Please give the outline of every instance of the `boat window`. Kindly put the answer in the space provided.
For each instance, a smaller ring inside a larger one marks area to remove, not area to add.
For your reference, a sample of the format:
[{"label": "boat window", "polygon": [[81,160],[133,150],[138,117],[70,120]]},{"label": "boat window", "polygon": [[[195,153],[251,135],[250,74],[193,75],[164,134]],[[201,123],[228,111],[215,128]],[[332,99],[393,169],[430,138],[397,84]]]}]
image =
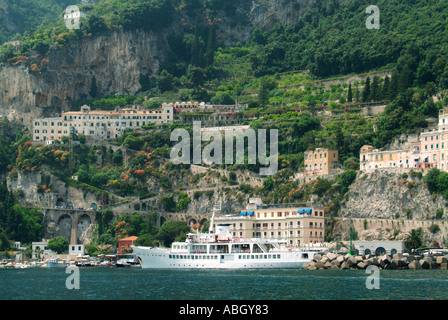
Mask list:
[{"label": "boat window", "polygon": [[308,258],[308,254],[306,253],[305,253],[301,256],[304,258]]}]

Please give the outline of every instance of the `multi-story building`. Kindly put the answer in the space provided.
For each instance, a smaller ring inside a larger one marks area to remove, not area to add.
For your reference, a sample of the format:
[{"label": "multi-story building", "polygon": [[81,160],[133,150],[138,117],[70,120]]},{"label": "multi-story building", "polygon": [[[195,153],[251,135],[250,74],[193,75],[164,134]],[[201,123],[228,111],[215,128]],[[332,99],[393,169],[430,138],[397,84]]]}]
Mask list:
[{"label": "multi-story building", "polygon": [[421,168],[430,167],[431,165],[428,161],[429,154],[420,151],[420,142],[409,143],[405,150],[387,150],[385,151],[377,149],[370,145],[366,145],[361,148],[360,159],[360,170],[367,172],[372,172],[377,169],[392,168]]},{"label": "multi-story building", "polygon": [[173,107],[165,103],[160,109],[144,109],[137,107],[122,109],[118,107],[111,111],[97,110],[91,110],[89,106],[83,106],[80,111],[64,112],[58,117],[35,119],[33,129],[33,141],[50,141],[59,140],[64,136],[69,136],[70,130],[72,126],[75,134],[83,134],[87,137],[98,139],[107,139],[119,137],[125,129],[133,129],[152,123],[156,124],[173,123]]},{"label": "multi-story building", "polygon": [[327,175],[335,173],[339,166],[338,151],[329,149],[320,148],[310,151],[306,151],[304,154],[304,161],[305,175]]},{"label": "multi-story building", "polygon": [[375,149],[371,146],[366,145],[361,148],[360,155],[360,170],[367,172],[371,172],[377,169],[386,168],[437,168],[444,171],[448,171],[448,109],[444,109],[439,112],[439,118],[437,127],[433,129],[423,131],[416,141],[405,144],[401,150],[381,150]]},{"label": "multi-story building", "polygon": [[310,244],[323,243],[325,226],[324,211],[322,207],[294,205],[274,206],[263,205],[260,199],[250,199],[247,209],[243,210],[237,215],[228,215],[215,218],[215,224],[229,224],[234,238],[259,238],[267,240],[286,240],[289,246],[294,247]]},{"label": "multi-story building", "polygon": [[216,105],[194,102],[177,102],[175,103],[169,103],[174,107],[175,116],[174,120],[180,122],[191,123],[194,121],[200,121],[204,125],[227,125],[238,124],[241,120],[242,114],[238,105],[239,104],[231,105]]},{"label": "multi-story building", "polygon": [[83,106],[80,111],[63,112],[60,117],[52,117],[40,119],[35,119],[33,127],[33,141],[50,141],[59,140],[64,136],[69,136],[70,132],[70,127],[74,127],[74,134],[84,134],[87,138],[102,139],[107,139],[119,137],[127,129],[135,129],[150,123],[159,124],[168,124],[176,121],[190,123],[194,121],[200,121],[204,125],[223,125],[236,124],[240,122],[241,116],[240,110],[238,105],[213,105],[195,102],[178,102],[174,103],[163,103],[161,107],[156,109],[148,109],[137,106],[122,109],[118,107],[111,111],[97,110],[91,110],[89,106]]}]

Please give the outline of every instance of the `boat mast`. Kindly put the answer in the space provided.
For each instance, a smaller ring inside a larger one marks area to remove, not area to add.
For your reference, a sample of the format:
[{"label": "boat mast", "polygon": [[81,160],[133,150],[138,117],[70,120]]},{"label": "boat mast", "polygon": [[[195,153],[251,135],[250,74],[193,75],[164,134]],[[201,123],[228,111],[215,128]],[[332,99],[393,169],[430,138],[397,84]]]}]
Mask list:
[{"label": "boat mast", "polygon": [[213,226],[214,222],[215,214],[216,211],[220,211],[221,209],[221,203],[220,201],[219,206],[214,206],[212,210],[213,212],[212,217],[209,228],[209,232],[210,234],[214,233]]}]

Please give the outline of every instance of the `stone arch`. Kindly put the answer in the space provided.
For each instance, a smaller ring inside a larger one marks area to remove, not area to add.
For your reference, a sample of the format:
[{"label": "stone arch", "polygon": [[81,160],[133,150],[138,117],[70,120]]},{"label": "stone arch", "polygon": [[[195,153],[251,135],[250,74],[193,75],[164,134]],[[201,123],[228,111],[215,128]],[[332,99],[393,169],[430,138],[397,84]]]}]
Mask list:
[{"label": "stone arch", "polygon": [[200,226],[202,227],[208,220],[208,219],[204,217],[205,218],[201,218],[199,222]]},{"label": "stone arch", "polygon": [[141,210],[146,211],[147,209],[147,203],[143,202],[141,205]]},{"label": "stone arch", "polygon": [[77,218],[76,225],[76,237],[77,243],[81,243],[83,242],[81,238],[82,238],[83,234],[88,230],[92,223],[93,223],[92,218],[89,214],[85,213],[81,213]]},{"label": "stone arch", "polygon": [[53,235],[54,237],[61,236],[65,237],[70,240],[71,233],[72,227],[72,217],[68,214],[63,214],[58,217],[54,230],[54,234]]},{"label": "stone arch", "polygon": [[378,247],[375,251],[375,255],[379,256],[380,255],[384,255],[386,253],[386,249],[382,247]]},{"label": "stone arch", "polygon": [[66,203],[64,198],[60,197],[58,197],[58,199],[56,201],[56,206],[59,207],[65,207]]},{"label": "stone arch", "polygon": [[91,203],[90,208],[93,210],[97,210],[98,206],[96,203]]},{"label": "stone arch", "polygon": [[59,217],[57,219],[56,224],[59,224],[62,219],[65,218],[69,218],[70,220],[71,221],[72,221],[72,217],[67,213],[65,214],[59,215]]},{"label": "stone arch", "polygon": [[391,248],[391,255],[393,255],[397,253],[398,252],[397,249],[393,248],[392,250]]},{"label": "stone arch", "polygon": [[367,248],[364,250],[364,255],[370,255],[371,254],[371,250]]},{"label": "stone arch", "polygon": [[196,224],[197,224],[197,220],[195,218],[190,218],[188,221],[188,225],[189,223],[190,227]]}]

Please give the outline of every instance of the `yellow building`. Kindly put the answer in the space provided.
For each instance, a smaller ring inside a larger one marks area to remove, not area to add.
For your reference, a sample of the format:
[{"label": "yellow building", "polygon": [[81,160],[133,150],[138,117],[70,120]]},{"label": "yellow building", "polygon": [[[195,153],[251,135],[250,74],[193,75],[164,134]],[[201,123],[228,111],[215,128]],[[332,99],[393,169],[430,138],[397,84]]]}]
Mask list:
[{"label": "yellow building", "polygon": [[424,155],[420,151],[418,144],[411,144],[410,149],[400,150],[388,150],[384,151],[372,148],[372,146],[366,145],[361,148],[360,157],[360,170],[366,172],[372,172],[377,169],[392,168],[420,168],[422,163],[424,163]]},{"label": "yellow building", "polygon": [[306,151],[304,154],[304,165],[305,171],[303,172],[307,175],[327,175],[335,173],[339,166],[338,151],[329,149],[318,148],[318,149],[311,151]]},{"label": "yellow building", "polygon": [[237,215],[230,215],[215,217],[215,225],[229,224],[234,238],[260,238],[266,240],[285,240],[290,247],[294,247],[303,246],[309,244],[320,244],[324,242],[324,232],[325,228],[324,211],[323,207],[305,206],[288,206],[286,207],[262,205],[260,199],[251,199],[247,209],[243,210]]}]

